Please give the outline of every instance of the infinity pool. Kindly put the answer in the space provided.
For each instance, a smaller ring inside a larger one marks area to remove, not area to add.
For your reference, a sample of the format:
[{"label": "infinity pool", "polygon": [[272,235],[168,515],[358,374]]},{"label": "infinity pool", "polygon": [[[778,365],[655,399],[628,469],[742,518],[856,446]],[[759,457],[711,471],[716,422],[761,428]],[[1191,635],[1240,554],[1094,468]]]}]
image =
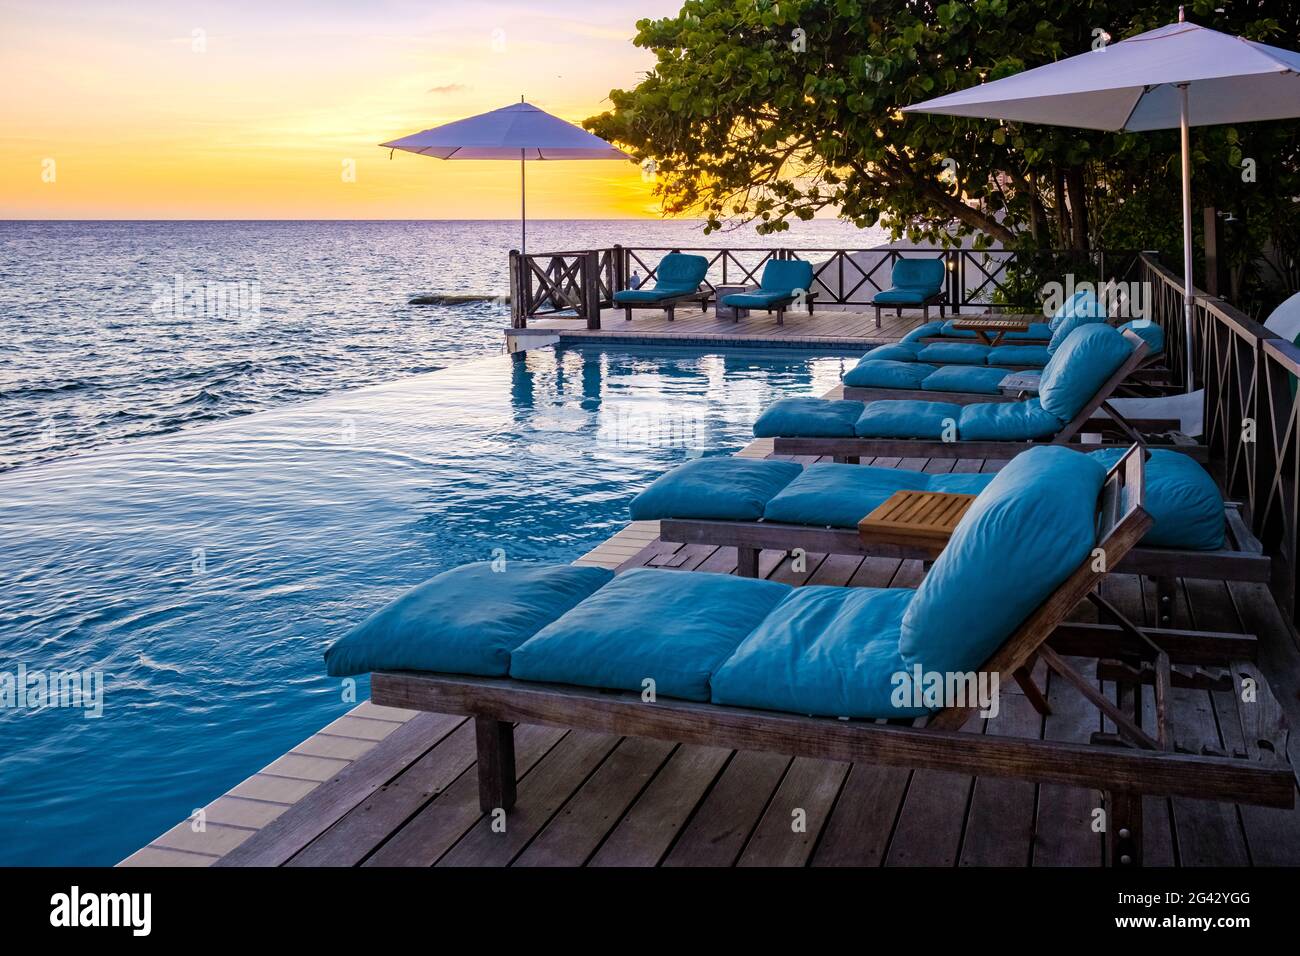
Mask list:
[{"label": "infinity pool", "polygon": [[365,614],[436,571],[502,551],[508,560],[571,560],[624,525],[631,496],[685,457],[732,452],[747,442],[756,414],[778,396],[820,394],[836,384],[849,358],[767,350],[721,354],[584,348],[497,357],[192,430],[0,474],[1,672],[102,671],[103,716],[68,707],[12,706],[0,710],[0,864],[114,864],[350,708],[321,667],[323,647]]}]

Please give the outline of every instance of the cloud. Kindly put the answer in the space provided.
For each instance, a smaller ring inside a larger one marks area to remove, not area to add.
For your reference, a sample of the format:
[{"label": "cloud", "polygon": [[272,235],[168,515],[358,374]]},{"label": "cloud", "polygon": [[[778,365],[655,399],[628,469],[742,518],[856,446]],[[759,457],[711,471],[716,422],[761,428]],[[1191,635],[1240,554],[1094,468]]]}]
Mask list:
[{"label": "cloud", "polygon": [[459,83],[450,83],[429,88],[425,93],[434,94],[447,94],[461,92],[467,90],[467,86]]}]

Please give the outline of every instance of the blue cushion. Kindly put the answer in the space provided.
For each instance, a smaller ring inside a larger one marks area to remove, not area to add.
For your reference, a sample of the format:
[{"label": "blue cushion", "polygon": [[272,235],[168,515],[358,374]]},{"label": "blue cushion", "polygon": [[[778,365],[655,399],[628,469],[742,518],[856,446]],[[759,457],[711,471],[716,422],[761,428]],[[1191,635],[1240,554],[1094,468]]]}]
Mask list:
[{"label": "blue cushion", "polygon": [[913,595],[912,590],[803,586],[791,592],[743,642],[712,678],[713,703],[832,717],[882,718],[919,716],[925,711],[893,706],[894,676],[905,671],[899,651],[900,621]]},{"label": "blue cushion", "polygon": [[1029,340],[1050,340],[1053,330],[1048,322],[1030,323],[1027,331],[1013,331],[1006,333],[1003,337],[1003,341],[1010,342]]},{"label": "blue cushion", "polygon": [[695,287],[680,287],[676,288],[660,286],[652,289],[619,290],[614,295],[614,303],[619,304],[653,304],[665,299],[688,294],[695,291]]},{"label": "blue cushion", "polygon": [[721,299],[722,305],[743,308],[770,308],[779,303],[792,301],[794,293],[784,290],[768,291],[758,290],[753,292],[728,294]]},{"label": "blue cushion", "polygon": [[993,474],[970,474],[964,473],[930,474],[907,469],[830,463],[809,465],[799,476],[768,502],[763,517],[767,521],[822,527],[855,528],[860,520],[900,490],[930,490],[953,493],[978,494],[993,478]]},{"label": "blue cushion", "polygon": [[942,335],[946,322],[936,320],[920,325],[904,335],[899,343],[916,343],[923,338]]},{"label": "blue cushion", "polygon": [[966,672],[980,668],[1026,618],[1089,556],[1096,543],[1095,526],[1096,508],[1106,469],[1089,457],[1059,446],[1034,447],[1010,460],[969,509],[921,585],[903,617],[899,650],[908,666],[920,664],[925,671]]},{"label": "blue cushion", "polygon": [[1050,358],[1046,345],[1000,345],[990,349],[986,361],[991,365],[997,364],[1041,368],[1045,367]]},{"label": "blue cushion", "polygon": [[926,377],[922,386],[925,390],[941,392],[962,392],[995,395],[999,394],[999,383],[1011,372],[1006,369],[983,366],[970,366],[955,365],[941,367],[932,374]]},{"label": "blue cushion", "polygon": [[946,277],[946,269],[944,259],[935,257],[919,258],[910,258],[900,257],[894,261],[891,272],[891,284],[897,289],[905,289],[917,291],[927,294],[935,294],[941,290]]},{"label": "blue cushion", "polygon": [[892,288],[876,293],[872,300],[872,304],[883,305],[920,305],[933,294],[922,290]]},{"label": "blue cushion", "polygon": [[1042,373],[1038,396],[1043,408],[1065,422],[1072,420],[1133,352],[1132,348],[1121,332],[1105,323],[1094,323],[1077,328],[1056,351]]},{"label": "blue cushion", "polygon": [[644,680],[653,679],[657,695],[701,701],[709,700],[709,677],[791,589],[788,585],[729,575],[640,568],[625,572],[520,646],[511,657],[510,676],[520,679],[625,690],[642,691]]},{"label": "blue cushion", "polygon": [[1127,322],[1120,326],[1120,330],[1130,330],[1141,337],[1148,344],[1149,354],[1153,355],[1163,351],[1165,342],[1164,329],[1157,323],[1148,319],[1140,319]]},{"label": "blue cushion", "polygon": [[385,669],[416,670],[503,677],[508,671],[511,654],[518,646],[611,580],[613,573],[603,568],[568,565],[533,565],[509,562],[502,571],[493,571],[491,563],[480,562],[442,572],[383,607],[333,644],[324,655],[330,676],[344,676]]},{"label": "blue cushion", "polygon": [[756,421],[753,429],[755,437],[853,437],[855,424],[863,409],[863,403],[859,402],[813,398],[791,398],[777,401],[768,407]]},{"label": "blue cushion", "polygon": [[[1143,545],[1193,550],[1214,550],[1224,547],[1225,531],[1224,501],[1215,482],[1203,467],[1186,455],[1168,450],[1151,450],[1145,469],[1145,509],[1155,521],[1143,539]],[[1088,454],[1109,470],[1124,453],[1124,449],[1105,449]]]},{"label": "blue cushion", "polygon": [[920,361],[936,364],[961,364],[982,365],[986,363],[990,350],[989,346],[975,343],[944,342],[928,344],[917,353]]},{"label": "blue cushion", "polygon": [[727,455],[702,458],[686,462],[661,476],[633,499],[630,508],[632,520],[650,520],[670,518],[694,518],[751,521],[761,518],[768,500],[802,473],[800,465],[790,461],[749,459]]},{"label": "blue cushion", "polygon": [[965,406],[959,420],[959,436],[962,441],[1025,441],[1052,437],[1059,431],[1064,422],[1042,408],[1037,397],[1018,402],[994,403],[982,403]]},{"label": "blue cushion", "polygon": [[655,271],[657,287],[664,287],[696,289],[704,279],[708,268],[708,261],[704,256],[678,253],[670,253],[662,257]]},{"label": "blue cushion", "polygon": [[855,426],[856,436],[865,438],[944,439],[946,431],[949,438],[955,439],[963,406],[954,404],[908,400],[882,400],[867,403]]},{"label": "blue cushion", "polygon": [[960,319],[949,319],[942,324],[941,335],[944,337],[973,339],[977,338],[976,332],[968,329],[958,329],[953,326]]},{"label": "blue cushion", "polygon": [[1055,311],[1048,324],[1053,333],[1066,319],[1075,314],[1076,310],[1081,311],[1086,314],[1094,314],[1100,309],[1095,294],[1091,289],[1082,289],[1077,291],[1069,298]]},{"label": "blue cushion", "polygon": [[1094,324],[1105,324],[1105,316],[1097,306],[1096,310],[1085,308],[1080,311],[1076,311],[1067,316],[1055,327],[1052,337],[1047,346],[1047,352],[1053,356],[1073,332],[1079,328]]},{"label": "blue cushion", "polygon": [[916,361],[921,350],[922,346],[905,342],[900,342],[887,345],[879,346],[869,351],[863,356],[863,360],[874,359],[897,361]]},{"label": "blue cushion", "polygon": [[813,268],[810,262],[799,260],[783,260],[771,259],[765,265],[760,285],[764,291],[776,291],[787,294],[797,290],[809,291],[813,281]]},{"label": "blue cushion", "polygon": [[920,389],[927,376],[937,371],[935,366],[915,362],[883,360],[867,358],[862,360],[844,375],[843,382],[847,386],[860,387]]}]

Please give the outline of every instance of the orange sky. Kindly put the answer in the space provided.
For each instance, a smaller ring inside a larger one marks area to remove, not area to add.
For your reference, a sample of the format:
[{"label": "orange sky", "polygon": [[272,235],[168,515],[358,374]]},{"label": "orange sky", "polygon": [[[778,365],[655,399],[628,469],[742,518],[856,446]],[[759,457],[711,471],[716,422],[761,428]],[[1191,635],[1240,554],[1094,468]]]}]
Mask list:
[{"label": "orange sky", "polygon": [[[634,84],[654,59],[630,44],[637,18],[675,13],[680,0],[533,0],[527,3],[304,0],[131,0],[0,0],[0,218],[510,218],[518,215],[518,166],[502,162],[448,162],[379,149],[381,141],[517,101],[521,92],[542,108],[574,122],[607,108],[609,89]],[[657,216],[658,205],[635,165],[617,162],[529,163],[529,218],[587,218]],[[345,160],[355,162],[355,182],[344,181]]]}]

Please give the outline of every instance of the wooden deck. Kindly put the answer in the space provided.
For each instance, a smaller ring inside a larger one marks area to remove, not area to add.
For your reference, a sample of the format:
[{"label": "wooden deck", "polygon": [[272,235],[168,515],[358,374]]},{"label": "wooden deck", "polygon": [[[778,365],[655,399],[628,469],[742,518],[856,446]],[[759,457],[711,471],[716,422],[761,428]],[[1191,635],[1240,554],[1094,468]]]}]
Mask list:
[{"label": "wooden deck", "polygon": [[[788,312],[783,325],[778,325],[774,314],[755,312],[738,321],[717,318],[711,308],[708,312],[682,307],[670,323],[663,310],[634,310],[631,322],[625,319],[623,310],[603,310],[600,330],[588,330],[582,320],[570,319],[531,319],[526,330],[506,329],[506,335],[512,351],[531,343],[550,342],[555,335],[564,340],[599,338],[681,344],[703,342],[725,343],[734,347],[747,342],[768,347],[785,345],[795,347],[863,348],[896,341],[923,322],[920,310],[904,310],[901,317],[891,312],[883,312],[880,329],[876,328],[873,310],[867,312],[836,309],[819,309],[811,316],[806,312]],[[938,319],[938,309],[932,309],[932,318]]]},{"label": "wooden deck", "polygon": [[[204,833],[184,822],[132,856],[123,865],[281,865],[302,866],[777,865],[1100,866],[1103,838],[1091,828],[1101,795],[1082,789],[727,750],[534,726],[519,727],[516,737],[520,797],[503,833],[478,808],[473,724],[461,718],[361,705],[210,805]],[[1268,865],[1300,863],[1300,810],[1282,811],[1182,799],[1147,799],[1144,808],[1147,865]],[[1179,581],[1180,612],[1198,629],[1257,633],[1261,639],[1261,666],[1294,720],[1300,695],[1300,661],[1292,635],[1263,585]],[[632,524],[577,562],[621,569],[642,566],[730,573],[736,569],[735,549],[663,543],[652,521]],[[764,551],[759,573],[783,583],[873,587],[917,585],[923,572],[918,562],[810,554],[799,569],[786,554]],[[1002,714],[982,731],[1080,742],[1102,726],[1095,710],[1070,686],[1042,674],[1053,715],[1042,719],[1015,688],[1003,688]],[[1171,710],[1176,741],[1195,750],[1239,751],[1239,729],[1219,718],[1226,706],[1219,692],[1174,689]],[[1113,575],[1104,594],[1137,620],[1153,620],[1154,593],[1136,577]],[[931,471],[996,471],[998,461],[892,460],[875,463]],[[742,455],[764,457],[771,444],[757,440]],[[1299,765],[1297,735],[1292,736],[1292,764]]]}]

